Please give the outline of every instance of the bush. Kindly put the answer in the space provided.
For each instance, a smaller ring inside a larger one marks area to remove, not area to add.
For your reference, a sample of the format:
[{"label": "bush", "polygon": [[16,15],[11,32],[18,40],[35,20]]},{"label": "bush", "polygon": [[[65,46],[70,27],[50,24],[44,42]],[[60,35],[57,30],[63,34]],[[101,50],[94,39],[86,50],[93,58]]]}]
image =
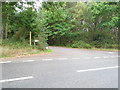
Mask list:
[{"label": "bush", "polygon": [[92,37],[91,41],[91,45],[97,48],[103,48],[107,45],[105,44],[109,44],[116,43],[113,36],[106,30],[102,31],[97,31],[89,33],[91,34],[91,39]]},{"label": "bush", "polygon": [[41,43],[35,46],[34,45],[30,46],[27,42],[26,45],[24,42],[24,44],[20,42],[16,42],[12,41],[8,40],[10,41],[6,40],[3,40],[2,42],[2,46],[1,44],[0,46],[2,50],[1,49],[1,54],[0,58],[6,57],[10,57],[23,55],[38,54],[39,54],[46,51],[48,52],[52,52],[49,50],[49,51],[44,49],[43,51],[43,48],[45,48],[45,44],[43,43]]},{"label": "bush", "polygon": [[94,41],[90,44],[93,46],[97,48],[99,48],[103,47],[103,44],[105,44],[98,41]]},{"label": "bush", "polygon": [[118,44],[107,44],[106,43],[105,48],[109,48],[120,49],[120,45]]},{"label": "bush", "polygon": [[74,42],[71,46],[71,47],[76,48],[85,48],[89,49],[93,47],[89,44],[83,41],[78,41],[80,42]]}]

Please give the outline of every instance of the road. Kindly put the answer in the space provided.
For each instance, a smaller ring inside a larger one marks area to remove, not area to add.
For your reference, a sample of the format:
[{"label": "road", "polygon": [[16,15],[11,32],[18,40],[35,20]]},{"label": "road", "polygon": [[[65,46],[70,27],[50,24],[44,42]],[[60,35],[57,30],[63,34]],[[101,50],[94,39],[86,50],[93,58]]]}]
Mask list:
[{"label": "road", "polygon": [[7,59],[4,61],[0,61],[2,65],[2,78],[0,81],[1,85],[2,83],[2,88],[118,88],[118,52],[100,51],[93,50],[77,49],[58,47],[50,47],[54,52],[48,54],[40,55],[25,56],[25,57]]}]

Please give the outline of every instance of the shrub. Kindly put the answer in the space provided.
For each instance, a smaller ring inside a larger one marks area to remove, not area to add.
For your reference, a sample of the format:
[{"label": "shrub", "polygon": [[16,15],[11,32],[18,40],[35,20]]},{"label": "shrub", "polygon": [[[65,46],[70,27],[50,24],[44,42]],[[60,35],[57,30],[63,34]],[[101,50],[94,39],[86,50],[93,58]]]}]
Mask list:
[{"label": "shrub", "polygon": [[92,44],[91,45],[97,48],[101,48],[102,47],[104,43],[102,43],[98,41],[94,41],[90,43]]},{"label": "shrub", "polygon": [[83,41],[78,41],[80,42],[74,42],[71,46],[71,47],[76,48],[85,48],[89,49],[93,47],[89,44]]},{"label": "shrub", "polygon": [[105,48],[109,48],[120,49],[120,45],[118,44],[107,44],[106,43]]}]

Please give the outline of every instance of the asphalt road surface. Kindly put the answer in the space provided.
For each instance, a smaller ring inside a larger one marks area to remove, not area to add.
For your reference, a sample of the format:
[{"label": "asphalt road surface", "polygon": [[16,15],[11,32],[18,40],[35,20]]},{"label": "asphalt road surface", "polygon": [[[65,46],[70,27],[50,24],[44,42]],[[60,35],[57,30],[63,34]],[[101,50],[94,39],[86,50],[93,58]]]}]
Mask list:
[{"label": "asphalt road surface", "polygon": [[101,51],[91,50],[77,49],[58,47],[50,47],[54,52],[47,54],[40,55],[36,55],[21,57],[17,58],[7,59],[3,61],[0,61],[0,63],[2,66],[2,78],[0,81],[1,85],[2,83],[2,88],[118,88],[118,52]]}]

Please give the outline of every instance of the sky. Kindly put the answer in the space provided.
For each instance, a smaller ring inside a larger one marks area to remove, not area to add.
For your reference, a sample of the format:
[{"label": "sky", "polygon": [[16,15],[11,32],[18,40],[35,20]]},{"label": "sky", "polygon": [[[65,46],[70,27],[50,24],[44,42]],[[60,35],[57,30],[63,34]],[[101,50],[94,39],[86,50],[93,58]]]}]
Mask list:
[{"label": "sky", "polygon": [[[37,9],[40,7],[43,0],[29,0],[30,1],[28,2],[34,1],[36,3],[35,6]],[[21,0],[24,2],[28,1],[28,0]],[[25,6],[27,7],[27,3]]]},{"label": "sky", "polygon": [[[35,2],[35,7],[38,11],[39,7],[41,7],[41,2],[42,4],[43,0],[28,0],[30,1],[28,2],[33,2],[31,1]],[[26,4],[22,5],[25,7],[30,7]],[[18,8],[15,9],[19,12],[22,11]],[[27,0],[22,0],[22,2],[24,2],[29,1]],[[19,2],[19,4],[20,4],[20,3]]]}]

